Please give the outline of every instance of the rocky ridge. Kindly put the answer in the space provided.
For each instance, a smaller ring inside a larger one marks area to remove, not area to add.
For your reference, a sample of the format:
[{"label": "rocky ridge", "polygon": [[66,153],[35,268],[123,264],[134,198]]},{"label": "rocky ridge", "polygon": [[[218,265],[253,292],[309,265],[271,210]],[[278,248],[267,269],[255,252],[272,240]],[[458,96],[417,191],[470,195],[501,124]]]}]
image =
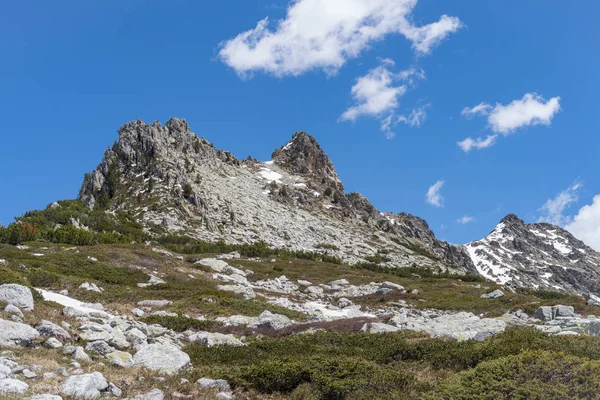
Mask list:
[{"label": "rocky ridge", "polygon": [[490,280],[514,289],[518,287],[537,289],[565,291],[590,296],[594,301],[600,293],[600,254],[596,252],[565,230],[557,226],[545,223],[526,224],[516,216],[511,214],[505,217],[485,239],[469,243],[465,246],[478,272]]},{"label": "rocky ridge", "polygon": [[271,161],[260,162],[251,158],[241,161],[228,152],[215,149],[212,144],[192,133],[185,120],[171,119],[164,126],[157,122],[147,124],[140,120],[128,123],[120,128],[118,141],[105,154],[98,168],[85,177],[79,197],[90,207],[106,207],[110,210],[125,210],[133,213],[149,232],[185,235],[208,241],[223,240],[230,243],[251,243],[262,241],[273,247],[326,252],[351,263],[362,262],[385,251],[380,263],[392,266],[424,266],[445,272],[451,264],[455,273],[475,272],[474,266],[463,248],[437,240],[425,221],[409,214],[381,213],[360,193],[345,193],[343,185],[331,161],[313,137],[303,132],[296,133],[291,141],[274,152]]}]

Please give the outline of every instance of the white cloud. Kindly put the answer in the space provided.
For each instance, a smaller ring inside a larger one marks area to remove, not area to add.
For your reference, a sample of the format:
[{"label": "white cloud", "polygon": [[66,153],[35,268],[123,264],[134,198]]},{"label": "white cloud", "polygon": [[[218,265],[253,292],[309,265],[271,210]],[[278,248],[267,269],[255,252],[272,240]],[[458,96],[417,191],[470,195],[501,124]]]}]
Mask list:
[{"label": "white cloud", "polygon": [[429,187],[426,196],[426,202],[436,207],[443,207],[444,198],[440,193],[441,189],[446,181],[439,180]]},{"label": "white cloud", "polygon": [[486,103],[483,103],[483,102],[478,105],[471,108],[466,107],[462,110],[461,115],[466,117],[469,118],[476,115],[488,115],[490,110],[492,109],[492,106]]},{"label": "white cloud", "polygon": [[427,116],[426,109],[429,105],[429,104],[413,109],[408,116],[399,116],[398,121],[406,124],[412,127],[420,127],[422,123],[426,120]]},{"label": "white cloud", "polygon": [[425,109],[428,105],[412,111],[408,117],[403,116],[397,117],[396,110],[399,106],[399,100],[406,92],[409,86],[415,85],[416,80],[426,78],[423,69],[412,68],[396,73],[392,72],[388,67],[395,65],[392,59],[380,59],[381,65],[371,70],[364,76],[358,78],[351,91],[356,104],[347,109],[340,117],[339,121],[354,121],[360,117],[366,116],[380,118],[381,130],[389,140],[396,135],[391,129],[401,121],[412,126],[419,126],[426,118]]},{"label": "white cloud", "polygon": [[463,27],[459,18],[444,15],[436,22],[420,27],[414,26],[411,21],[413,10],[418,0],[293,0],[288,8],[286,18],[278,21],[274,29],[269,29],[269,18],[259,21],[256,28],[241,33],[234,38],[222,43],[219,55],[222,61],[234,69],[239,75],[244,76],[256,71],[260,71],[278,76],[292,75],[296,76],[314,69],[323,69],[329,74],[335,73],[350,59],[358,57],[370,44],[381,40],[389,34],[400,33],[412,42],[412,46],[418,54],[427,54],[449,35]]},{"label": "white cloud", "polygon": [[522,127],[540,125],[550,125],[555,114],[560,111],[560,97],[554,97],[546,101],[543,97],[537,94],[527,93],[521,99],[517,99],[506,105],[498,103],[494,106],[483,102],[471,108],[467,107],[462,110],[461,115],[470,118],[477,115],[482,116],[487,116],[489,128],[497,134],[487,136],[486,139],[478,138],[474,140],[471,138],[467,138],[457,144],[466,152],[474,148],[479,149],[490,147],[495,143],[498,133],[507,136]]},{"label": "white cloud", "polygon": [[600,251],[600,195],[596,195],[593,199],[593,204],[583,206],[579,211],[565,227],[569,231],[575,236],[597,251]]},{"label": "white cloud", "polygon": [[383,65],[369,71],[365,76],[358,78],[356,84],[352,87],[351,92],[353,97],[356,101],[357,105],[351,107],[342,114],[340,119],[354,121],[361,116],[377,116],[397,108],[399,104],[397,99],[405,93],[407,89],[406,85],[394,86],[394,82],[397,81],[397,76],[392,73]]},{"label": "white cloud", "polygon": [[492,146],[495,142],[497,138],[497,135],[488,135],[485,139],[479,138],[473,139],[469,137],[457,143],[460,148],[465,152],[470,152],[473,148],[478,150]]},{"label": "white cloud", "polygon": [[488,121],[493,131],[506,135],[512,133],[517,129],[526,126],[532,126],[541,124],[546,125],[550,125],[554,116],[560,109],[560,97],[554,97],[547,101],[542,97],[536,94],[526,93],[522,99],[513,101],[509,104],[505,106],[500,104],[496,105],[489,114]]},{"label": "white cloud", "polygon": [[473,217],[466,215],[457,220],[458,223],[463,224],[467,224],[475,221],[475,219]]},{"label": "white cloud", "polygon": [[546,222],[557,225],[564,225],[571,222],[571,218],[564,215],[564,211],[572,204],[578,202],[578,192],[581,188],[583,186],[581,182],[575,181],[570,187],[562,191],[555,197],[547,200],[540,209],[543,215],[539,217],[538,222]]}]

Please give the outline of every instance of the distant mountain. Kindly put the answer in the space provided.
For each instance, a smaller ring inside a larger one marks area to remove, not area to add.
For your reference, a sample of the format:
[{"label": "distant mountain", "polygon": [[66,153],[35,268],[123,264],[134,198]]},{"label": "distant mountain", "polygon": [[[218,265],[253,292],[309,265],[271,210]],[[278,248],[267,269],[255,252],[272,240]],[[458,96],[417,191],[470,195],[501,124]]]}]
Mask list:
[{"label": "distant mountain", "polygon": [[238,160],[231,153],[217,149],[206,140],[191,132],[185,120],[171,119],[164,126],[157,122],[147,124],[140,120],[128,123],[120,128],[118,141],[106,151],[99,166],[85,177],[79,198],[92,208],[128,211],[149,233],[183,235],[207,241],[223,240],[230,243],[251,243],[262,241],[271,246],[299,250],[327,252],[352,263],[369,261],[392,266],[425,266],[440,271],[450,270],[459,273],[476,272],[465,248],[437,240],[425,221],[409,214],[381,213],[360,193],[346,193],[332,162],[313,137],[304,132],[294,134],[292,140],[272,153],[272,161],[260,162],[254,159]]},{"label": "distant mountain", "polygon": [[508,286],[550,290],[562,290],[582,294],[600,294],[600,254],[596,252],[565,230],[557,226],[545,223],[526,224],[516,216],[511,214],[505,217],[485,239],[469,243],[465,246],[478,272],[485,277],[498,283]]}]

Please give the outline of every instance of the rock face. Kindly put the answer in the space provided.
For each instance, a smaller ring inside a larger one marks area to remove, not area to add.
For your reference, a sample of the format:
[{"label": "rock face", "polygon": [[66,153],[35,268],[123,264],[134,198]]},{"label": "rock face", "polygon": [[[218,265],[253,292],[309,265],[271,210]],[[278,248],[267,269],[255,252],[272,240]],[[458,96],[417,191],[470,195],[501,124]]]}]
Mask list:
[{"label": "rock face", "polygon": [[557,226],[544,223],[526,224],[515,215],[507,215],[485,239],[469,243],[465,246],[478,272],[486,278],[509,287],[522,287],[549,290],[562,290],[584,295],[593,294],[600,294],[600,255],[568,232]]},{"label": "rock face", "polygon": [[[164,126],[157,122],[147,124],[139,120],[125,124],[119,131],[119,140],[107,151],[97,169],[85,177],[79,197],[92,208],[98,206],[128,211],[151,232],[181,234],[208,241],[223,240],[230,243],[253,243],[262,241],[274,247],[325,252],[351,263],[363,262],[383,249],[390,250],[380,262],[391,266],[424,266],[445,272],[451,263],[457,266],[454,272],[475,272],[474,266],[464,248],[438,241],[424,220],[407,214],[380,213],[364,196],[357,193],[346,194],[342,183],[331,161],[313,137],[303,132],[296,133],[290,142],[273,153],[271,162],[259,162],[250,158],[240,161],[228,152],[215,149],[213,145],[193,134],[184,120],[171,119]],[[153,207],[142,207],[137,200],[141,197]],[[322,243],[330,246],[323,250]]]},{"label": "rock face", "polygon": [[5,284],[0,286],[0,301],[8,303],[27,311],[32,311],[34,308],[34,303],[33,296],[30,289],[24,286],[16,284]]},{"label": "rock face", "polygon": [[28,325],[21,323],[4,320],[0,320],[0,346],[28,346],[32,341],[40,336],[37,330]]}]

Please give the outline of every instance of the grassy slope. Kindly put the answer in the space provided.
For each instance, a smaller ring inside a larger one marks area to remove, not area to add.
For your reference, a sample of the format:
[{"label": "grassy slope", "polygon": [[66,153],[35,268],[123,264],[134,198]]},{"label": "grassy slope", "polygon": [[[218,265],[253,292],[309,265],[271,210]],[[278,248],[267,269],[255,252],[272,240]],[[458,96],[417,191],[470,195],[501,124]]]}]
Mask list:
[{"label": "grassy slope", "polygon": [[[253,338],[245,348],[207,348],[196,345],[187,347],[196,367],[186,374],[192,382],[202,376],[222,377],[231,381],[240,393],[238,398],[382,398],[384,392],[386,398],[453,398],[475,384],[472,375],[481,363],[483,372],[525,362],[535,376],[537,358],[558,364],[557,371],[564,363],[573,362],[547,353],[560,350],[592,366],[580,367],[595,370],[600,354],[600,340],[595,338],[550,337],[532,330],[512,330],[482,343],[427,338],[422,334],[407,332],[382,335],[370,335],[355,333],[364,321],[322,324],[316,327],[337,330],[313,335],[281,335],[271,338]],[[304,319],[301,314],[269,304],[259,297],[252,301],[218,290],[208,271],[193,264],[195,260],[212,254],[186,254],[183,261],[163,256],[142,245],[122,244],[73,247],[34,241],[26,251],[7,245],[0,245],[0,258],[8,261],[8,266],[0,266],[0,283],[14,282],[56,290],[68,289],[72,296],[85,301],[102,303],[112,310],[128,313],[138,301],[146,299],[169,299],[175,303],[167,309],[191,315],[200,314],[212,317],[238,314],[257,315],[266,309],[286,315],[298,321]],[[508,294],[499,300],[480,299],[480,295],[498,287],[494,284],[462,281],[458,279],[406,277],[359,268],[300,259],[286,259],[271,256],[261,261],[240,261],[242,265],[256,272],[250,279],[270,279],[284,274],[291,279],[305,279],[317,284],[343,278],[354,284],[387,281],[399,283],[409,290],[418,289],[419,295],[394,293],[364,297],[354,301],[366,307],[378,307],[390,301],[403,300],[415,307],[468,311],[493,316],[521,308],[531,312],[541,305],[570,304],[582,315],[597,313],[597,309],[586,305],[582,298],[557,294],[539,293]],[[32,324],[43,318],[58,321],[67,320],[56,305],[38,300],[35,313],[26,315],[26,322]],[[187,324],[181,317],[156,321],[180,331],[189,328],[228,331],[216,324]],[[147,281],[149,273],[162,277],[168,283],[140,289],[136,284]],[[166,384],[184,393],[196,393],[194,385],[184,385],[171,378]],[[106,289],[101,294],[78,289],[79,284],[87,281],[93,282]],[[537,352],[525,360],[505,359],[525,350]],[[104,373],[143,376],[144,371],[116,372],[102,366]],[[48,360],[58,357],[55,352],[43,350],[38,353]],[[19,350],[22,357],[33,357],[27,350]],[[499,398],[492,392],[487,398]],[[466,398],[475,398],[467,391]]]}]

